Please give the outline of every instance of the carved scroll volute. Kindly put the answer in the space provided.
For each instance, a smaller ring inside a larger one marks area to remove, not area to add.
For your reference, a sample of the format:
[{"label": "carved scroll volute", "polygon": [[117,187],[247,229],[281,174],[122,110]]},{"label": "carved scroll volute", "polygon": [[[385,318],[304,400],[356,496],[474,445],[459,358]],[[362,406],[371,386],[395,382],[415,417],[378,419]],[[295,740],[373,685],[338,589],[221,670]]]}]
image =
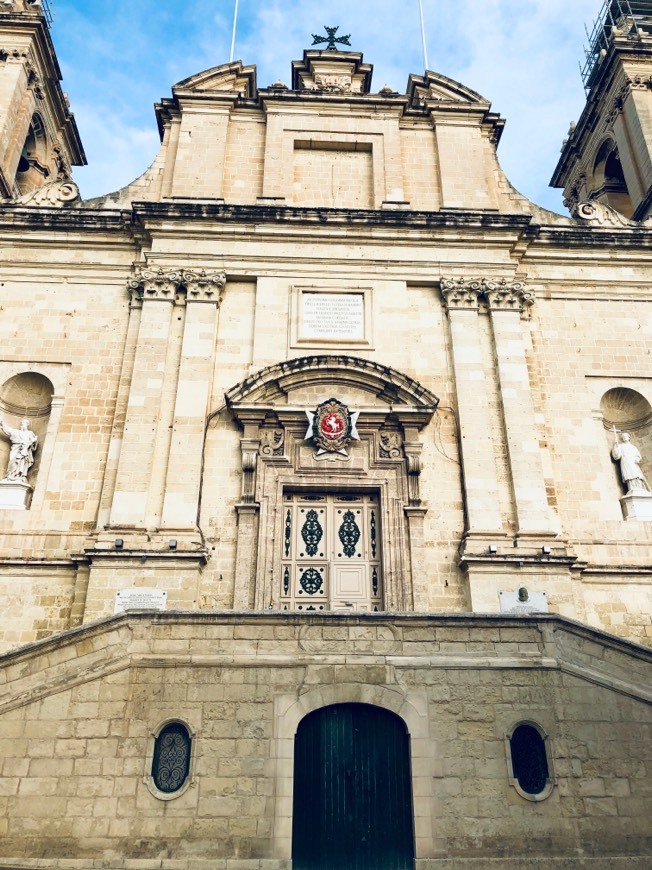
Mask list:
[{"label": "carved scroll volute", "polygon": [[522,282],[503,279],[498,281],[486,280],[482,282],[484,294],[491,310],[511,310],[524,313],[534,304],[535,298],[533,291],[527,289]]},{"label": "carved scroll volute", "polygon": [[182,282],[186,289],[187,293],[187,301],[212,302],[219,305],[221,301],[223,289],[226,283],[226,276],[224,272],[212,273],[207,273],[203,270],[196,272],[189,270],[185,270],[182,274]]},{"label": "carved scroll volute", "polygon": [[462,278],[440,278],[440,288],[447,310],[478,310],[479,304],[479,298],[483,291],[483,285],[481,280],[470,280]]},{"label": "carved scroll volute", "polygon": [[260,433],[260,454],[267,458],[284,456],[285,444],[285,432],[283,428],[279,427],[271,429],[262,429]]}]

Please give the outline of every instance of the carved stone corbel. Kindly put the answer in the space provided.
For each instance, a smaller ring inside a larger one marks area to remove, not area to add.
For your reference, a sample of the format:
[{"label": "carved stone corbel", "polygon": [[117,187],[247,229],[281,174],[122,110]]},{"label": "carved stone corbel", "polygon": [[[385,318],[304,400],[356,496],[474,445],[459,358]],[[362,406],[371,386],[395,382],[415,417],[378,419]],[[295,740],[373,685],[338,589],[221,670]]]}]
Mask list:
[{"label": "carved stone corbel", "polygon": [[182,280],[182,273],[178,271],[166,271],[161,268],[157,270],[145,269],[139,271],[128,283],[128,290],[139,294],[140,298],[144,300],[149,299],[167,301],[174,301],[176,292]]},{"label": "carved stone corbel", "polygon": [[512,310],[522,313],[526,311],[534,304],[535,298],[534,293],[526,288],[522,282],[503,279],[496,281],[486,279],[482,281],[484,295],[491,310]]},{"label": "carved stone corbel", "polygon": [[478,310],[479,304],[479,298],[483,292],[483,285],[481,280],[468,280],[464,278],[440,278],[440,288],[447,310],[455,309],[460,310]]},{"label": "carved stone corbel", "polygon": [[203,270],[196,272],[189,270],[185,270],[182,274],[182,282],[187,292],[187,301],[212,302],[219,305],[222,297],[222,292],[226,282],[226,276],[224,272],[214,273],[207,273]]},{"label": "carved stone corbel", "polygon": [[255,494],[256,472],[260,442],[258,439],[244,438],[241,441],[242,467],[242,481],[241,504],[253,504],[255,501]]},{"label": "carved stone corbel", "polygon": [[422,469],[421,455],[423,448],[422,442],[414,440],[409,441],[405,440],[404,447],[406,458],[409,506],[416,507],[421,506],[420,487],[420,477]]}]

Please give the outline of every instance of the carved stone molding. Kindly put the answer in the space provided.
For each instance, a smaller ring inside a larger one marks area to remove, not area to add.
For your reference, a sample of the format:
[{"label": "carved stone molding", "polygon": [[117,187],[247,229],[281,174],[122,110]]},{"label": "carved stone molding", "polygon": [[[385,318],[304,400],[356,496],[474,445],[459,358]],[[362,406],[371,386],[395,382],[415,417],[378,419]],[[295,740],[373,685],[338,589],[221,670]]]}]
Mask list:
[{"label": "carved stone molding", "polygon": [[585,222],[592,226],[609,228],[616,227],[634,227],[641,226],[641,224],[628,219],[623,215],[611,207],[603,203],[596,201],[587,201],[586,200],[577,203],[572,209],[572,217]]},{"label": "carved stone molding", "polygon": [[199,272],[194,272],[190,270],[185,270],[182,274],[181,280],[187,292],[187,301],[213,302],[219,304],[221,300],[222,291],[226,282],[226,276],[224,272],[216,273],[206,273],[203,269]]},{"label": "carved stone molding", "polygon": [[440,285],[441,292],[448,310],[454,309],[477,310],[479,305],[479,299],[483,291],[482,280],[469,280],[462,278],[452,278],[454,279],[441,278]]},{"label": "carved stone molding", "polygon": [[174,301],[176,291],[181,283],[182,275],[181,271],[166,271],[160,268],[156,270],[144,269],[138,272],[128,283],[128,289],[142,299],[150,299]]},{"label": "carved stone molding", "polygon": [[483,288],[484,296],[492,311],[503,310],[525,311],[534,304],[535,298],[533,291],[527,289],[522,282],[504,279],[497,281],[483,280]]},{"label": "carved stone molding", "polygon": [[38,207],[49,208],[61,208],[72,205],[81,199],[79,189],[73,181],[61,178],[54,181],[47,183],[40,188],[25,194],[15,199],[14,202],[18,205],[34,208]]}]

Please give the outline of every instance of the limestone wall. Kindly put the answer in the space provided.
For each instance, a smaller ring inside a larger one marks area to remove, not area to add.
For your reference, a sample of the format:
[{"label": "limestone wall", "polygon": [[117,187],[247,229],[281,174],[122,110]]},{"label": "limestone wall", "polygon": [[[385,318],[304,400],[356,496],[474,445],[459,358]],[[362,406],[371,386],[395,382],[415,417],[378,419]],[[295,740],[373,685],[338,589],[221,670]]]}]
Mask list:
[{"label": "limestone wall", "polygon": [[[650,760],[649,652],[553,618],[451,617],[447,618],[258,616],[242,614],[119,617],[24,649],[0,660],[0,790],[2,806],[0,866],[32,868],[155,868],[226,867],[247,870],[289,867],[294,733],[304,715],[327,704],[354,702],[379,705],[400,715],[411,736],[417,868],[491,867],[490,859],[504,861],[503,866],[552,868],[562,859],[567,867],[637,867],[649,862]],[[534,721],[548,736],[554,788],[544,801],[525,800],[510,783],[504,737],[519,721]],[[148,787],[153,733],[171,718],[185,722],[194,737],[190,787],[173,800],[162,800]]]}]

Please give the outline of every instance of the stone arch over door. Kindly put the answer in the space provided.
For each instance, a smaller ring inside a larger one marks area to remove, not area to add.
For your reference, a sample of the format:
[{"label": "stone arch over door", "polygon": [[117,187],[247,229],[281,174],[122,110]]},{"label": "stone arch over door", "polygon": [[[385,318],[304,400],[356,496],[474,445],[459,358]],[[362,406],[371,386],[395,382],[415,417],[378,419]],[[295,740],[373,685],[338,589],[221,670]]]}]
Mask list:
[{"label": "stone arch over door", "polygon": [[294,779],[294,751],[295,737],[301,721],[308,715],[317,710],[339,704],[359,704],[375,706],[394,714],[402,720],[409,736],[410,746],[415,845],[415,858],[426,858],[434,855],[434,844],[432,819],[435,808],[433,804],[434,744],[430,737],[427,709],[428,703],[425,695],[415,692],[404,692],[399,688],[359,683],[343,683],[317,687],[301,695],[298,701],[294,695],[276,695],[275,700],[274,733],[272,759],[275,775],[275,803],[273,841],[274,857],[290,859],[292,850],[292,822]]},{"label": "stone arch over door", "polygon": [[[425,583],[422,567],[423,521],[426,511],[419,492],[422,443],[420,433],[437,409],[438,397],[409,376],[374,362],[354,357],[321,355],[288,360],[254,374],[225,394],[228,406],[242,429],[242,491],[239,505],[234,607],[246,609],[282,609],[281,545],[284,535],[283,503],[288,493],[311,494],[355,493],[378,498],[380,517],[378,545],[382,554],[383,610],[413,610],[415,583]],[[306,440],[307,412],[331,397],[359,412],[357,427],[360,438],[351,444],[347,454],[318,455],[312,443]]]}]

